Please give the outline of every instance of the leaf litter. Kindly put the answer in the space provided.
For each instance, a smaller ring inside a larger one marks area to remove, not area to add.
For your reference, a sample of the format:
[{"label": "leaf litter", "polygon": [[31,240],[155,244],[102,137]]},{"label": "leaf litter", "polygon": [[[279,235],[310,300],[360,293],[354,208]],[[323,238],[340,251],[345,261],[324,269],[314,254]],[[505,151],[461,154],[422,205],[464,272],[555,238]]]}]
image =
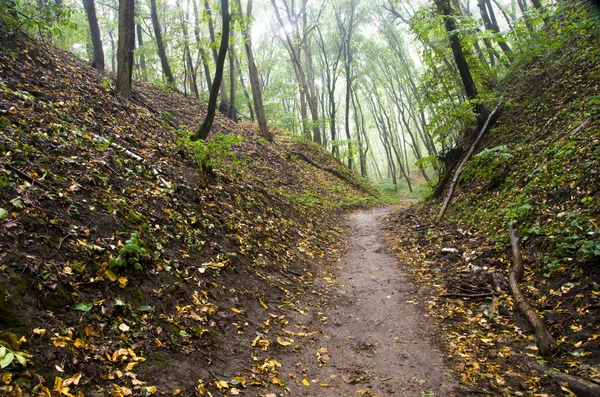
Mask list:
[{"label": "leaf litter", "polygon": [[337,221],[339,212],[377,201],[376,194],[358,180],[353,185],[298,158],[289,151],[302,153],[325,167],[354,178],[344,166],[321,149],[278,131],[274,146],[260,140],[257,125],[216,118],[215,132],[243,136],[228,148],[215,146],[220,160],[205,168],[199,166],[189,148],[176,143],[186,130],[196,130],[205,111],[203,103],[138,82],[130,104],[116,97],[113,83],[67,53],[51,47],[48,53],[34,38],[19,37],[4,41],[0,53],[0,126],[0,206],[3,210],[0,222],[0,344],[9,346],[12,338],[22,338],[22,354],[2,368],[2,391],[10,394],[79,395],[258,395],[275,384],[282,392],[289,381],[280,362],[271,357],[280,349],[296,349],[319,332],[300,319],[318,315],[319,292],[311,292],[322,277],[332,278],[326,267],[337,260],[342,231]]}]

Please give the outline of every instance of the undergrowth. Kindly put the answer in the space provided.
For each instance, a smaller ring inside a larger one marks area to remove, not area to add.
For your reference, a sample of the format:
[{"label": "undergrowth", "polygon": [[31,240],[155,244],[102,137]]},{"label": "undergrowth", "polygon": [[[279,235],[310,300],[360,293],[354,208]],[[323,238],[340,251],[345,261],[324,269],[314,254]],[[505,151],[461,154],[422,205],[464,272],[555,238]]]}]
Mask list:
[{"label": "undergrowth", "polygon": [[511,78],[507,86],[507,98],[499,123],[490,133],[480,152],[466,166],[461,177],[461,190],[452,204],[453,210],[450,217],[476,228],[484,228],[500,248],[508,245],[506,225],[510,223],[517,226],[526,245],[535,248],[539,271],[548,278],[554,273],[569,270],[574,278],[591,264],[597,264],[600,257],[600,233],[599,222],[600,176],[598,160],[600,158],[598,80],[600,76],[600,48],[597,44],[597,21],[587,15],[589,11],[580,4],[563,4],[553,19],[549,20],[546,30],[537,33],[538,39],[548,52],[537,54],[525,50],[522,55],[522,69]]}]

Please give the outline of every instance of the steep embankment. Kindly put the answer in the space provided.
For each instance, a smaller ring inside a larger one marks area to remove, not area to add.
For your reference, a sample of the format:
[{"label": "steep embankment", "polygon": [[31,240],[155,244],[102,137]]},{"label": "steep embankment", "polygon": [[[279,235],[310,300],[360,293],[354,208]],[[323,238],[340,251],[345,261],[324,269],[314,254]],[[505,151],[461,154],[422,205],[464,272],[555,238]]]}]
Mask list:
[{"label": "steep embankment", "polygon": [[115,395],[218,391],[235,395],[251,385],[259,390],[265,382],[285,386],[278,376],[278,363],[270,359],[271,352],[289,345],[290,334],[299,342],[314,331],[285,319],[290,311],[311,312],[314,308],[304,295],[304,288],[326,275],[322,266],[335,259],[335,250],[329,250],[341,233],[333,219],[340,210],[363,205],[373,198],[373,192],[322,150],[277,131],[275,145],[261,140],[254,124],[237,124],[218,116],[212,133],[239,134],[243,140],[227,135],[193,147],[183,143],[186,129],[196,129],[205,109],[200,102],[147,85],[137,85],[131,104],[117,98],[112,81],[63,51],[43,48],[37,41],[22,37],[2,37],[0,56],[0,334],[3,393],[27,392],[98,395]]},{"label": "steep embankment", "polygon": [[548,32],[539,32],[539,47],[545,51],[516,69],[505,89],[503,106],[499,118],[478,149],[478,153],[466,166],[445,219],[439,224],[434,223],[443,200],[426,207],[401,212],[390,217],[388,224],[395,236],[392,242],[399,254],[411,263],[416,277],[425,283],[430,310],[447,331],[446,348],[452,355],[461,380],[478,392],[505,395],[517,393],[546,393],[550,395],[566,395],[568,389],[529,366],[541,357],[533,339],[531,327],[519,313],[505,283],[496,275],[496,284],[504,288],[497,301],[493,300],[494,282],[493,273],[502,274],[507,280],[512,261],[507,224],[512,222],[518,230],[526,268],[520,289],[546,323],[558,347],[557,355],[544,358],[550,366],[585,379],[600,381],[600,284],[600,88],[600,52],[597,23],[582,15],[582,4],[565,5],[558,20],[550,20]]}]

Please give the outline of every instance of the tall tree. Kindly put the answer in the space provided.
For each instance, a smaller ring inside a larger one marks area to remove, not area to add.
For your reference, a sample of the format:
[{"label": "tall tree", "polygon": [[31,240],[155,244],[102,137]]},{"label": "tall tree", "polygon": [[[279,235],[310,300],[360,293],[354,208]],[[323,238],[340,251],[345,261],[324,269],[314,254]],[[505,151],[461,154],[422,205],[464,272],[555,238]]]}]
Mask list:
[{"label": "tall tree", "polygon": [[[264,106],[258,71],[255,63],[249,27],[247,21],[251,18],[252,10],[252,0],[248,0],[246,14],[246,18],[241,18],[241,28],[245,50],[248,62],[249,76],[254,107],[261,134],[267,141],[272,142],[273,137],[268,128]],[[237,0],[240,14],[242,9],[240,0]]]},{"label": "tall tree", "polygon": [[222,12],[222,28],[221,41],[217,60],[217,64],[212,88],[210,94],[206,117],[198,130],[191,138],[194,141],[199,139],[204,140],[208,137],[214,118],[216,112],[218,92],[223,75],[224,63],[227,55],[229,32],[230,15],[228,10],[229,6],[228,0],[221,0]]},{"label": "tall tree", "polygon": [[[280,9],[275,0],[271,0],[280,27],[285,37],[282,41],[290,57],[291,62],[293,66],[299,88],[301,111],[304,135],[308,138],[320,144],[322,140],[318,120],[319,116],[318,111],[318,101],[314,87],[314,80],[313,80],[307,43],[308,35],[312,28],[307,25],[306,6],[308,0],[301,0],[300,10],[294,10],[295,2],[291,1],[289,5],[287,0],[282,0],[283,8],[287,17],[287,23],[283,20]],[[307,105],[311,113],[313,134],[311,136],[308,118]]]},{"label": "tall tree", "polygon": [[[139,60],[140,74],[143,80],[148,80],[148,75],[145,56],[142,52],[139,56]],[[143,45],[143,32],[142,27],[140,23],[139,22],[136,26],[137,37],[138,43],[138,49],[142,47]]]},{"label": "tall tree", "polygon": [[100,30],[96,13],[95,4],[95,0],[83,0],[83,4],[88,20],[93,49],[93,56],[91,62],[91,66],[101,71],[104,71],[105,64],[104,59],[104,53],[102,45]]},{"label": "tall tree", "polygon": [[196,44],[198,48],[199,54],[198,54],[202,63],[204,71],[206,81],[209,92],[210,92],[212,85],[212,81],[210,73],[210,69],[208,63],[208,58],[205,50],[202,45],[202,41],[200,35],[200,24],[198,8],[196,0],[192,0],[193,9],[194,15],[194,33],[196,40]]},{"label": "tall tree", "polygon": [[458,34],[459,31],[452,10],[449,0],[434,0],[439,13],[444,17],[444,23],[456,64],[468,99],[474,99],[477,95],[477,90],[467,61]]},{"label": "tall tree", "polygon": [[[336,124],[337,110],[335,94],[336,85],[338,78],[338,69],[343,50],[343,46],[338,37],[334,37],[325,39],[321,27],[317,25],[316,30],[318,34],[318,39],[317,44],[320,48],[320,56],[322,60],[327,94],[328,114],[331,140],[334,141],[337,139],[337,129]],[[339,148],[335,141],[332,147],[332,154],[336,157],[339,153]],[[331,49],[326,46],[330,43],[335,45],[333,57],[330,56]]]},{"label": "tall tree", "polygon": [[[213,19],[212,12],[208,0],[204,0],[205,12],[207,16],[209,31],[209,35],[211,43],[212,52],[215,64],[217,66],[219,57],[215,46],[216,44],[216,38]],[[225,82],[222,78],[219,83],[220,90],[219,90],[221,105],[220,103],[219,108],[224,109],[228,109],[227,98],[227,94],[225,84]]]},{"label": "tall tree", "polygon": [[346,88],[345,97],[345,131],[348,151],[347,160],[348,169],[353,169],[353,147],[350,129],[350,108],[353,82],[354,77],[352,73],[353,61],[353,34],[357,26],[355,18],[356,3],[355,0],[350,0],[350,6],[345,8],[347,12],[346,15],[342,15],[343,11],[341,6],[336,7],[335,15],[342,42]]},{"label": "tall tree", "polygon": [[161,25],[158,19],[158,15],[157,11],[156,0],[150,0],[151,10],[151,19],[157,46],[158,53],[160,60],[163,72],[167,80],[168,84],[174,88],[175,81],[172,73],[166,53],[162,37]]},{"label": "tall tree", "polygon": [[[478,0],[478,6],[480,10],[480,14],[486,30],[490,31],[496,34],[500,34],[499,26],[494,14],[493,9],[489,0]],[[510,48],[506,42],[501,38],[497,42],[499,46],[509,60],[512,58],[512,53]]]},{"label": "tall tree", "polygon": [[118,46],[117,55],[118,60],[117,71],[117,90],[127,99],[131,98],[132,92],[132,76],[134,60],[135,32],[135,0],[119,0]]},{"label": "tall tree", "polygon": [[229,36],[229,73],[230,87],[229,102],[227,112],[227,116],[231,119],[237,122],[236,95],[236,90],[235,77],[236,73],[235,60],[234,33],[234,29],[235,25],[232,20],[230,23]]},{"label": "tall tree", "polygon": [[191,55],[189,39],[187,22],[188,18],[188,12],[183,9],[177,0],[177,6],[180,10],[181,27],[183,36],[184,44],[183,53],[184,60],[184,64],[187,70],[187,75],[186,77],[189,81],[190,90],[196,99],[199,99],[199,94],[197,82],[197,66],[194,65]]}]

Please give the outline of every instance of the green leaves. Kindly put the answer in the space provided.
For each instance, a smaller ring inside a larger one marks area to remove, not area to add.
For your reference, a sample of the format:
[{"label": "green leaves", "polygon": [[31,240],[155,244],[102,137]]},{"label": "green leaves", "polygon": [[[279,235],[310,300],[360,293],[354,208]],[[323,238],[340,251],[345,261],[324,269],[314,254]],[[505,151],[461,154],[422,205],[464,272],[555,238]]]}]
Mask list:
[{"label": "green leaves", "polygon": [[125,267],[129,266],[134,268],[136,270],[140,270],[143,268],[139,261],[141,256],[147,253],[144,240],[140,239],[138,233],[134,232],[119,251],[119,256],[111,258],[108,262],[108,265],[110,269],[117,267]]},{"label": "green leaves", "polygon": [[89,303],[84,302],[80,302],[82,303],[77,304],[74,309],[80,311],[84,312],[88,312],[92,309],[93,305]]},{"label": "green leaves", "polygon": [[27,363],[28,354],[20,351],[15,352],[11,350],[4,346],[0,346],[0,369],[4,369],[10,365],[15,361],[24,367],[26,367]]}]

